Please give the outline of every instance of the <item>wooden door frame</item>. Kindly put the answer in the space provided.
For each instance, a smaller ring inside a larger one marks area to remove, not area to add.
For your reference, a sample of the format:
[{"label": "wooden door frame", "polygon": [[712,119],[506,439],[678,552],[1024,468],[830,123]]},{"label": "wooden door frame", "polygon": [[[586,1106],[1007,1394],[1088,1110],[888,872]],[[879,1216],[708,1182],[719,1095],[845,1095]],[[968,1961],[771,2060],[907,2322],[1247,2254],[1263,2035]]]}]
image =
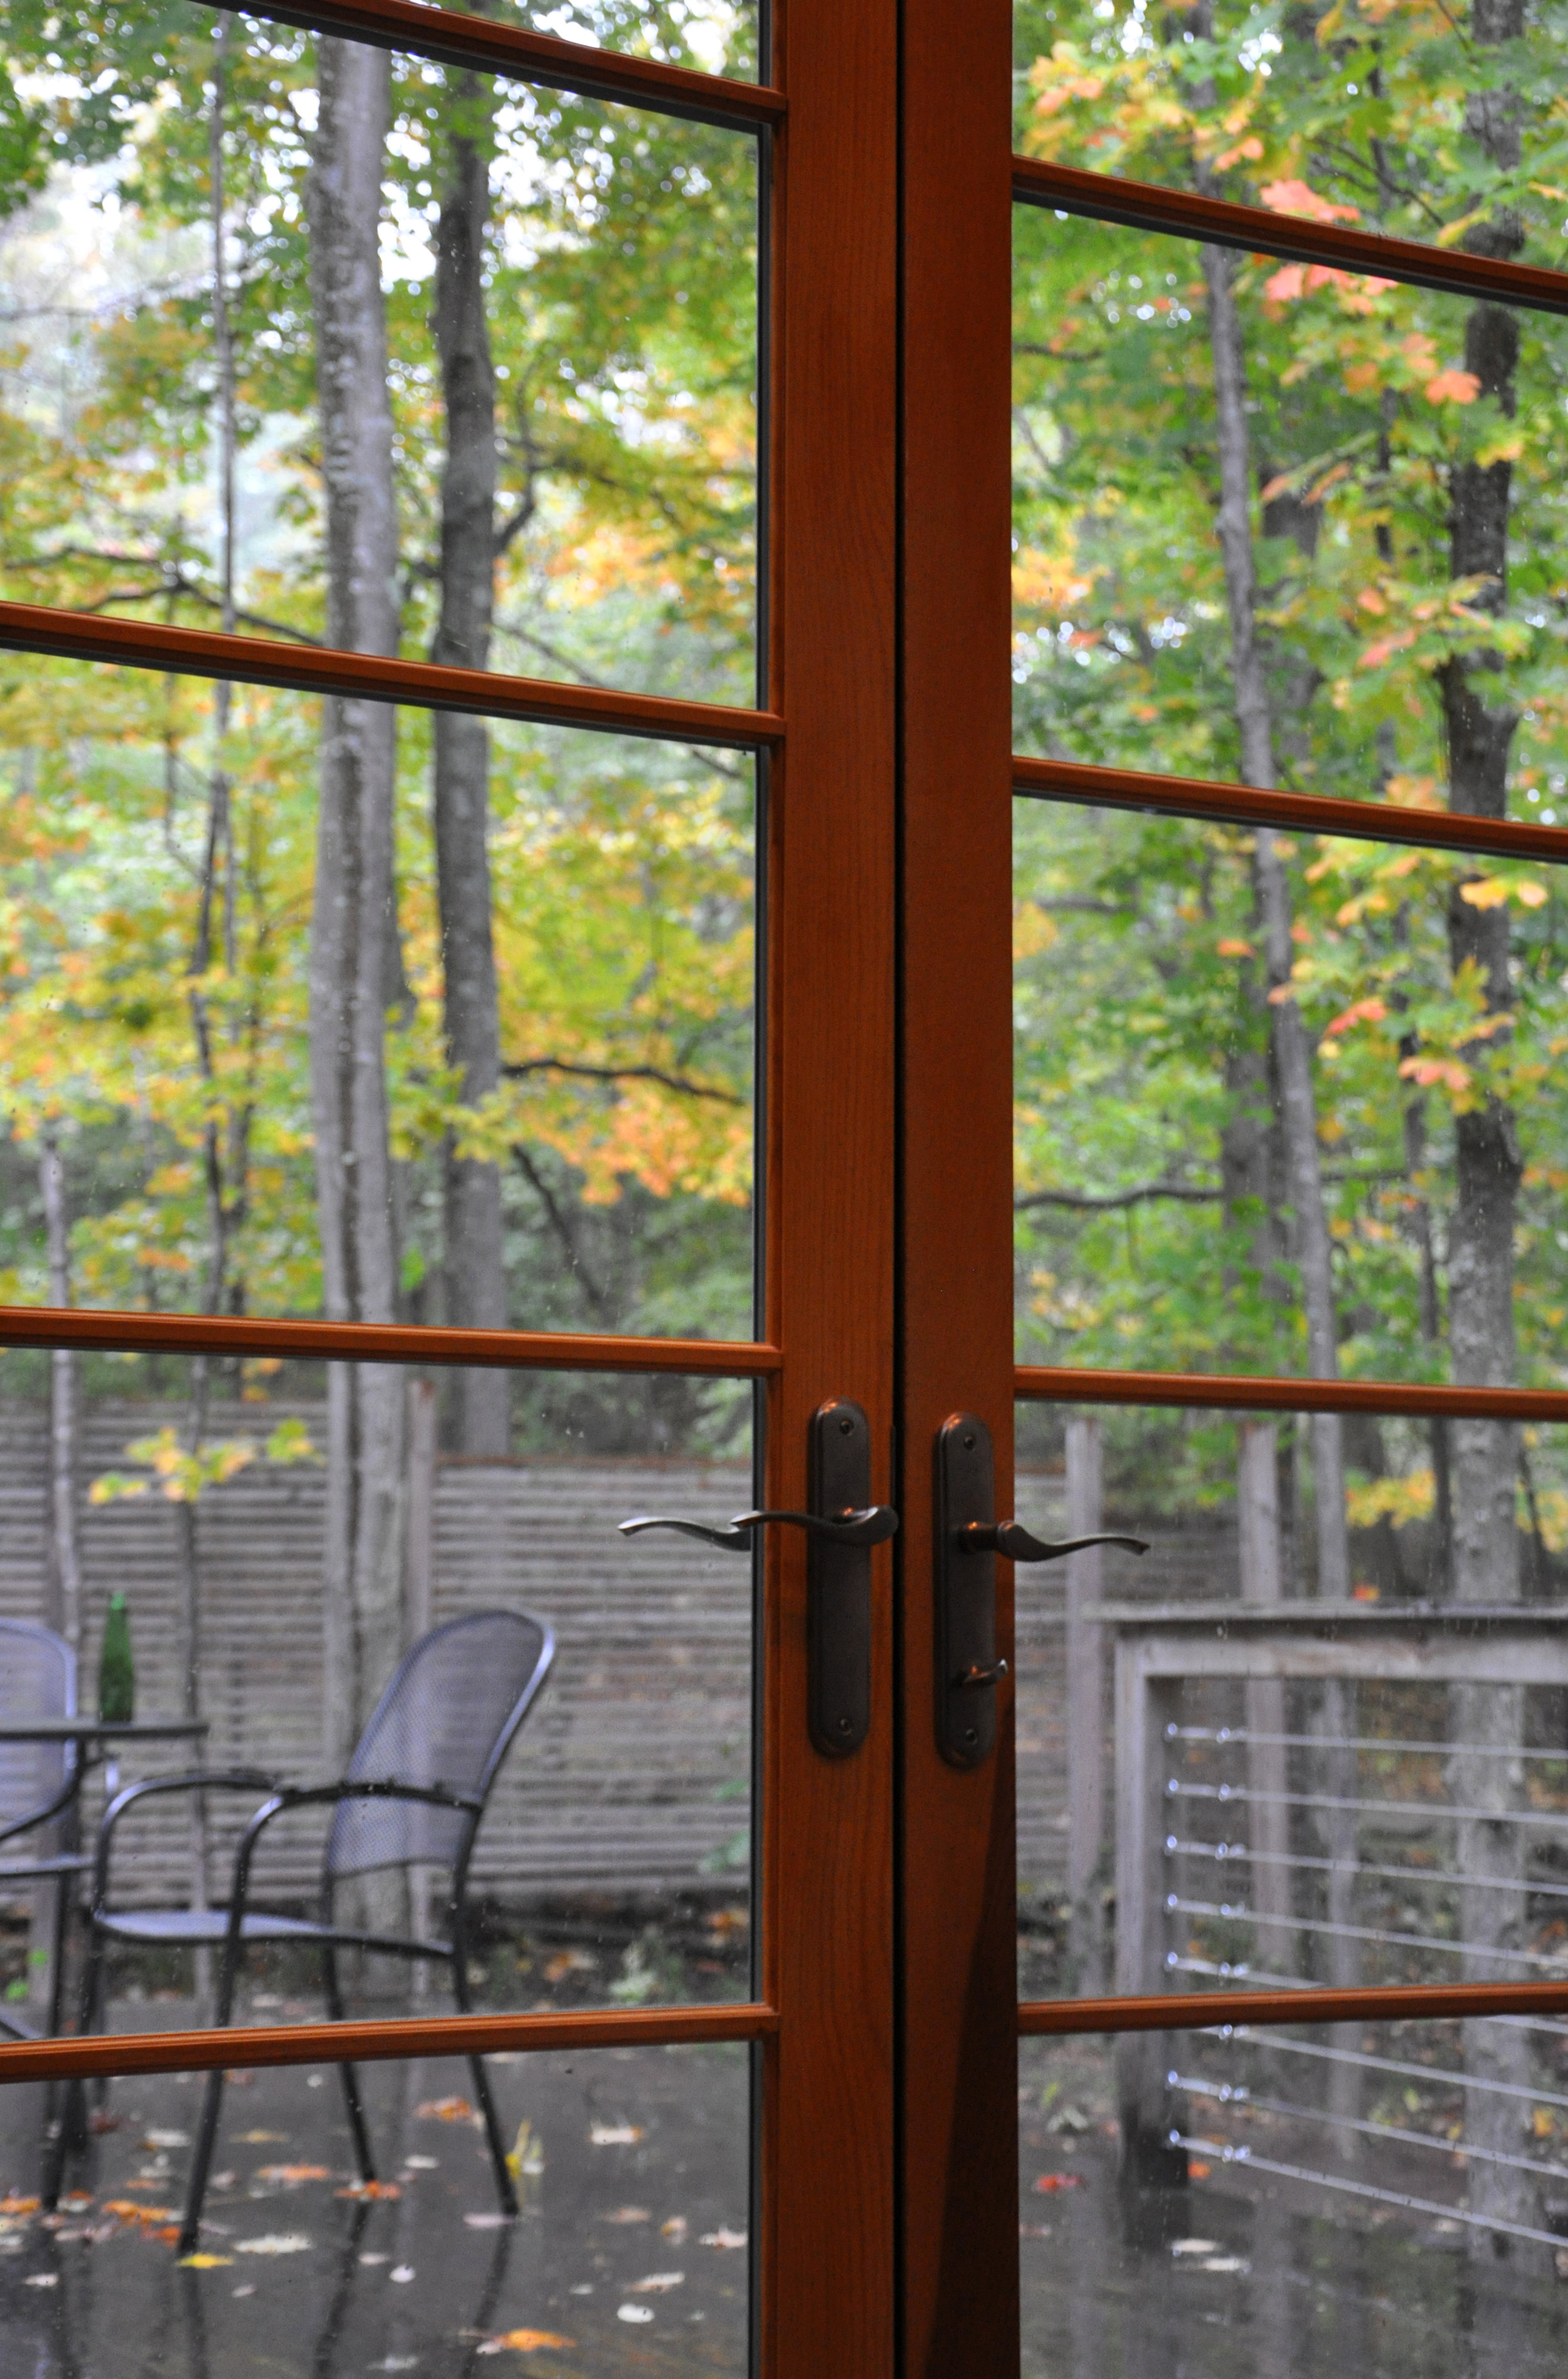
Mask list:
[{"label": "wooden door frame", "polygon": [[[1010,220],[1011,9],[1007,0],[904,0],[902,74],[900,767],[899,1628],[899,2371],[908,2379],[1016,2372],[1019,2355],[1013,1694],[999,1690],[997,1750],[973,1771],[949,1768],[936,1751],[932,1489],[935,1433],[956,1408],[986,1420],[996,1444],[998,1514],[1011,1510],[1013,1366],[1010,706]],[[1011,1572],[998,1564],[997,1650],[1012,1661]]]}]

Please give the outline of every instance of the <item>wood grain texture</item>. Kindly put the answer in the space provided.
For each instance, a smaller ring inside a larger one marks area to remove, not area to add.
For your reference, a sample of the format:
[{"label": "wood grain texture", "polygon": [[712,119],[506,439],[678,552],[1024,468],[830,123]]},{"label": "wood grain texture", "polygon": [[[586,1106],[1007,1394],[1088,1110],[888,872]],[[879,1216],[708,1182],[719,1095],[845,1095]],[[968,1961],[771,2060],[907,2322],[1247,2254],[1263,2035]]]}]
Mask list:
[{"label": "wood grain texture", "polygon": [[543,2014],[501,2014],[97,2035],[88,2039],[66,2037],[0,2046],[0,2083],[82,2076],[120,2075],[283,2066],[530,2050],[538,2051],[762,2039],[777,2029],[777,2013],[765,2004],[748,2002],[718,2007]]},{"label": "wood grain texture", "polygon": [[[767,1336],[787,1353],[768,1402],[768,1499],[799,1509],[806,1493],[809,1420],[819,1403],[838,1395],[859,1400],[872,1422],[874,1496],[888,1500],[892,1382],[897,72],[896,0],[784,0],[777,78],[790,101],[773,172],[770,704],[790,719],[787,755],[773,764],[770,787]],[[779,2379],[882,2379],[893,2370],[892,1820],[890,1549],[873,1554],[873,1725],[863,1747],[845,1760],[823,1757],[807,1736],[806,1557],[797,1532],[778,1530],[768,1550],[764,1995],[779,2011],[765,2083],[762,2364]]]},{"label": "wood grain texture", "polygon": [[1354,2021],[1439,2020],[1513,2014],[1568,2014],[1568,1983],[1505,1984],[1453,1986],[1393,1986],[1370,1989],[1255,1990],[1073,1999],[1021,2003],[1017,2013],[1019,2036],[1052,2036],[1201,2029],[1223,2024],[1271,2025],[1312,2024]]},{"label": "wood grain texture", "polygon": [[1568,314],[1568,274],[1548,269],[1471,255],[1460,248],[1442,248],[1199,195],[1016,155],[1013,160],[1013,192],[1019,201],[1272,257],[1324,264],[1466,296],[1484,296],[1543,311]]},{"label": "wood grain texture", "polygon": [[[948,1413],[973,1410],[995,1439],[997,1513],[1011,1512],[1012,1360],[1009,694],[1009,191],[1010,16],[1004,0],[909,0],[905,9],[902,680],[901,1212],[900,1865],[901,2369],[912,2379],[1016,2371],[1019,2358],[1013,1707],[1010,1685],[999,1694],[997,1752],[970,1772],[946,1766],[935,1747],[933,1442]],[[1010,1565],[997,1563],[997,1651],[1014,1655]]]},{"label": "wood grain texture", "polygon": [[344,38],[521,80],[722,126],[747,129],[781,120],[786,109],[782,93],[769,87],[690,70],[488,19],[454,6],[431,6],[427,0],[312,0],[309,6],[276,0],[253,11],[259,18],[337,33]]},{"label": "wood grain texture", "polygon": [[0,649],[139,668],[381,702],[736,749],[764,749],[782,740],[785,722],[771,713],[600,689],[340,649],[0,601]]},{"label": "wood grain texture", "polygon": [[1271,791],[1250,786],[1099,767],[1080,763],[1013,755],[1014,791],[1028,798],[1062,800],[1097,807],[1121,808],[1393,844],[1481,852],[1509,858],[1568,864],[1568,828],[1396,806],[1393,804]]},{"label": "wood grain texture", "polygon": [[604,1336],[242,1317],[155,1314],[115,1310],[0,1306],[0,1346],[73,1347],[115,1351],[211,1352],[224,1355],[274,1355],[303,1360],[342,1359],[425,1365],[492,1365],[515,1369],[674,1372],[731,1377],[765,1377],[780,1370],[784,1359],[778,1348],[763,1343]]},{"label": "wood grain texture", "polygon": [[1251,1411],[1327,1411],[1568,1422],[1568,1392],[1544,1389],[1504,1389],[1365,1380],[1324,1381],[1260,1376],[1123,1371],[1021,1365],[1015,1371],[1015,1392],[1019,1399],[1083,1405],[1142,1406]]}]

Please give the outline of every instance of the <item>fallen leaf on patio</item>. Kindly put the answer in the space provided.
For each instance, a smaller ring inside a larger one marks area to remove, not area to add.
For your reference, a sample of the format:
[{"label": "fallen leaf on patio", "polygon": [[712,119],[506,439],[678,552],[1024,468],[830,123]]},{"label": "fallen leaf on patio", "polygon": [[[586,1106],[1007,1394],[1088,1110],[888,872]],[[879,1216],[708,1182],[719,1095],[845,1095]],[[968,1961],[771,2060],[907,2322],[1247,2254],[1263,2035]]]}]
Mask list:
[{"label": "fallen leaf on patio", "polygon": [[1211,2167],[1208,2162],[1195,2158],[1189,2160],[1188,2168],[1190,2179],[1205,2180],[1211,2176]]},{"label": "fallen leaf on patio", "polygon": [[735,2230],[721,2227],[714,2232],[703,2235],[701,2241],[702,2245],[722,2250],[733,2250],[743,2249],[748,2244],[748,2234],[744,2231]]},{"label": "fallen leaf on patio", "polygon": [[664,2293],[685,2284],[685,2276],[683,2272],[652,2274],[628,2286],[630,2294]]},{"label": "fallen leaf on patio", "polygon": [[409,2155],[403,2160],[406,2168],[415,2171],[431,2171],[439,2169],[439,2159],[425,2155]]},{"label": "fallen leaf on patio", "polygon": [[340,2199],[365,2201],[395,2201],[401,2198],[402,2191],[398,2184],[371,2180],[354,2183],[337,2190],[334,2194]]},{"label": "fallen leaf on patio", "polygon": [[1215,2256],[1204,2260],[1200,2266],[1203,2272],[1212,2274],[1245,2274],[1250,2271],[1250,2265],[1247,2259],[1233,2256]]},{"label": "fallen leaf on patio", "polygon": [[393,2283],[405,2284],[412,2282],[416,2276],[415,2268],[409,2265],[399,2265],[392,2270],[389,2276]]},{"label": "fallen leaf on patio", "polygon": [[608,2223],[621,2225],[642,2223],[652,2219],[648,2210],[628,2204],[598,2217]]},{"label": "fallen leaf on patio", "polygon": [[1083,2185],[1080,2175],[1074,2174],[1051,2173],[1039,2176],[1033,2185],[1036,2192],[1044,2193],[1079,2188]]},{"label": "fallen leaf on patio", "polygon": [[635,2144],[644,2138],[643,2127],[630,2124],[615,2125],[595,2124],[590,2129],[590,2141],[595,2146]]},{"label": "fallen leaf on patio", "polygon": [[365,2252],[358,2256],[359,2264],[366,2266],[378,2266],[391,2261],[390,2253],[377,2252]]},{"label": "fallen leaf on patio", "polygon": [[291,2186],[308,2181],[332,2179],[332,2168],[310,2164],[286,2164],[259,2168],[256,2176],[258,2180]]},{"label": "fallen leaf on patio", "polygon": [[197,2252],[180,2258],[180,2267],[199,2270],[205,2270],[231,2266],[234,2259],[230,2256],[207,2252]]},{"label": "fallen leaf on patio", "polygon": [[143,2206],[131,2200],[122,2199],[105,2202],[103,2211],[106,2214],[118,2216],[121,2220],[145,2227],[166,2224],[175,2219],[175,2209],[166,2207]]},{"label": "fallen leaf on patio", "polygon": [[28,2276],[25,2282],[30,2288],[52,2288],[58,2285],[58,2274],[36,2274]]},{"label": "fallen leaf on patio", "polygon": [[0,2216],[23,2216],[38,2211],[41,2201],[37,2196],[8,2195],[0,2200]]},{"label": "fallen leaf on patio", "polygon": [[656,2318],[651,2310],[645,2307],[623,2303],[617,2311],[617,2318],[629,2324],[649,2324]]},{"label": "fallen leaf on patio", "polygon": [[514,2217],[503,2213],[492,2211],[466,2212],[463,2217],[465,2226],[479,2230],[498,2228],[508,2225]]},{"label": "fallen leaf on patio", "polygon": [[661,2234],[677,2245],[683,2243],[689,2232],[689,2224],[685,2216],[674,2216],[665,2221],[661,2226]]},{"label": "fallen leaf on patio", "polygon": [[432,2119],[452,2122],[469,2120],[473,2119],[475,2110],[469,2102],[460,2096],[453,2095],[420,2103],[416,2109],[416,2118]]},{"label": "fallen leaf on patio", "polygon": [[1187,2238],[1172,2242],[1171,2252],[1174,2258],[1206,2257],[1218,2252],[1218,2242],[1197,2238]]},{"label": "fallen leaf on patio", "polygon": [[253,2130],[246,2133],[237,2135],[235,2144],[247,2145],[284,2144],[288,2141],[289,2134],[268,2130]]},{"label": "fallen leaf on patio", "polygon": [[140,2143],[144,2148],[158,2150],[185,2147],[190,2145],[189,2135],[181,2131],[154,2129],[148,2131]]},{"label": "fallen leaf on patio", "polygon": [[232,2169],[211,2174],[210,2187],[214,2191],[225,2191],[233,2187],[237,2176]]},{"label": "fallen leaf on patio", "polygon": [[506,2350],[526,2353],[547,2350],[566,2350],[573,2348],[574,2341],[561,2335],[541,2330],[520,2328],[488,2338],[476,2347],[476,2354],[494,2355]]},{"label": "fallen leaf on patio", "polygon": [[107,2134],[120,2129],[125,2119],[121,2115],[100,2109],[90,2116],[88,2127],[90,2132],[96,2135]]},{"label": "fallen leaf on patio", "polygon": [[172,2222],[150,2231],[148,2235],[160,2243],[170,2245],[177,2245],[181,2234],[179,2223]]},{"label": "fallen leaf on patio", "polygon": [[264,2234],[254,2239],[235,2241],[237,2252],[248,2253],[274,2256],[310,2251],[312,2241],[304,2234]]}]

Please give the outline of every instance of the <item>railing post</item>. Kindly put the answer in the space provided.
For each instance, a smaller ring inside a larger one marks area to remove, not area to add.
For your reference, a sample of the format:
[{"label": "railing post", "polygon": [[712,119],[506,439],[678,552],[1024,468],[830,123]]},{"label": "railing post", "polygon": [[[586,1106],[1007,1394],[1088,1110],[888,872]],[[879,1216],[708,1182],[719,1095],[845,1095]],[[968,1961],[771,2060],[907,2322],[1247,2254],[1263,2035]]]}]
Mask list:
[{"label": "railing post", "polygon": [[[1103,1599],[1104,1550],[1096,1547],[1071,1556],[1067,1564],[1067,1627],[1066,1660],[1068,1808],[1068,1884],[1072,1914],[1069,1947],[1077,1992],[1097,1997],[1104,1988],[1104,1646],[1103,1626],[1083,1614]],[[1102,1422],[1097,1415],[1068,1419],[1066,1432],[1067,1536],[1076,1537],[1096,1532],[1104,1527],[1104,1449]]]},{"label": "railing post", "polygon": [[[1175,1804],[1167,1805],[1164,1791],[1169,1756],[1163,1733],[1176,1711],[1177,1688],[1174,1681],[1152,1678],[1146,1672],[1139,1640],[1118,1632],[1115,1665],[1116,1717],[1116,1990],[1121,1996],[1156,1995],[1167,1986],[1164,1962],[1166,1832],[1175,1825]],[[1170,2035],[1128,2033],[1117,2037],[1116,2071],[1123,2177],[1137,2185],[1168,2185],[1186,2180],[1186,2156],[1170,2146],[1166,2083]]]},{"label": "railing post", "polygon": [[[1248,1899],[1256,1915],[1254,1962],[1271,1972],[1292,1974],[1297,1966],[1289,1853],[1286,1748],[1280,1743],[1256,1740],[1260,1736],[1281,1737],[1285,1732],[1285,1687],[1280,1678],[1249,1679],[1246,1688],[1248,1790],[1251,1795],[1248,1841],[1252,1854]],[[1277,1605],[1285,1599],[1279,1504],[1278,1431],[1275,1423],[1243,1419],[1238,1431],[1237,1500],[1241,1593],[1248,1603]]]}]

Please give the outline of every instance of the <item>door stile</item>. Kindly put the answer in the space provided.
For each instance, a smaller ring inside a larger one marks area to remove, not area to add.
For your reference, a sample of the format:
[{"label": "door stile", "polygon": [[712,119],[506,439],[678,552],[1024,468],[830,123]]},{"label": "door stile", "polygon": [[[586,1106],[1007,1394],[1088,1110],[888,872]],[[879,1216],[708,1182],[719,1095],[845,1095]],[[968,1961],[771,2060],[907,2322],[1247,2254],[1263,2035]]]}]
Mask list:
[{"label": "door stile", "polygon": [[[1016,2372],[1019,2353],[1013,1704],[1010,1681],[997,1692],[997,1749],[972,1770],[949,1767],[936,1752],[933,1544],[933,1443],[945,1418],[961,1408],[983,1418],[995,1439],[997,1515],[1010,1514],[1012,1426],[1009,316],[1011,20],[1007,0],[904,0],[902,54],[900,1210],[899,2027],[901,2373],[911,2379]],[[1011,1566],[997,1562],[997,1651],[1012,1660]]]},{"label": "door stile", "polygon": [[[771,767],[768,905],[767,1337],[785,1353],[767,1401],[768,1502],[798,1510],[806,1503],[810,1417],[830,1396],[857,1399],[872,1422],[874,1498],[889,1501],[893,1380],[895,553],[897,26],[895,0],[844,9],[830,0],[786,0],[779,9],[777,72],[790,108],[773,159],[770,703],[788,718],[786,750]],[[763,2372],[776,2379],[875,2379],[893,2371],[894,2200],[891,1551],[873,1553],[873,1721],[864,1745],[847,1758],[826,1758],[809,1739],[805,1545],[796,1530],[776,1529],[766,1548],[764,1989],[780,2022],[764,2054],[760,2326]]]}]

